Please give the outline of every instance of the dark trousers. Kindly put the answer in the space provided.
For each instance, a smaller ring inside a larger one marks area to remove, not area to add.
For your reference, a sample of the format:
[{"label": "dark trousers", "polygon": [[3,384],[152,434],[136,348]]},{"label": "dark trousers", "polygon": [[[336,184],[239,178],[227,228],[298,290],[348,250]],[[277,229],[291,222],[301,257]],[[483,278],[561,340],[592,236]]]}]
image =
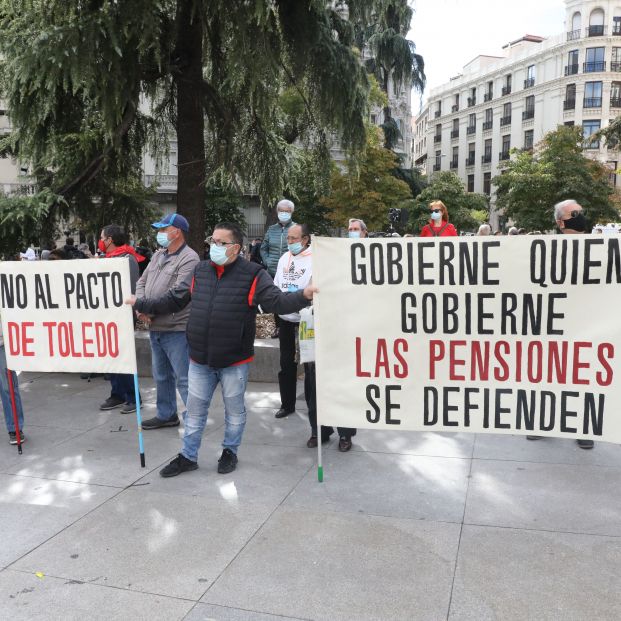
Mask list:
[{"label": "dark trousers", "polygon": [[296,346],[296,334],[298,330],[298,324],[280,319],[279,326],[280,362],[280,370],[278,376],[281,400],[281,407],[286,410],[291,411],[295,410],[297,379]]},{"label": "dark trousers", "polygon": [[[309,420],[313,436],[317,436],[317,418],[316,395],[316,380],[315,363],[304,363],[305,375],[304,383],[305,393],[305,397],[308,409]],[[337,431],[340,437],[350,438],[356,434],[356,428],[345,428],[337,427]],[[334,431],[333,427],[329,426],[322,426],[321,434],[323,439],[329,437]]]},{"label": "dark trousers", "polygon": [[136,400],[135,397],[134,376],[130,374],[120,374],[112,373],[110,375],[111,391],[111,396],[112,396],[122,399],[128,403],[135,404]]}]

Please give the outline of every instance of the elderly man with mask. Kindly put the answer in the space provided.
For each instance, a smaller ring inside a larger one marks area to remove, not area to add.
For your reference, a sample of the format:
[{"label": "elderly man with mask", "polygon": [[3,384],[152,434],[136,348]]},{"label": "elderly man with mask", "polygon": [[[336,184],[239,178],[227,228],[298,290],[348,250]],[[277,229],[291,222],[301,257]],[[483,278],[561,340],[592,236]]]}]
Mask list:
[{"label": "elderly man with mask", "polygon": [[[554,218],[560,234],[584,234],[587,229],[587,223],[583,211],[582,206],[572,199],[570,199],[557,203],[554,208]],[[579,447],[583,449],[590,449],[594,448],[594,444],[593,440],[584,439],[576,441]],[[542,436],[529,435],[526,439],[533,440],[539,440]]]},{"label": "elderly man with mask", "polygon": [[[283,199],[278,202],[276,209],[277,213],[277,223],[269,227],[265,233],[263,241],[260,248],[260,255],[264,265],[270,276],[274,279],[280,258],[288,249],[287,240],[288,230],[293,224],[292,215],[295,208],[293,201]],[[277,338],[280,323],[279,318],[275,316],[276,328],[271,338]]]},{"label": "elderly man with mask", "polygon": [[368,232],[367,227],[363,220],[354,218],[350,218],[348,222],[348,237],[353,239],[360,238],[364,238],[368,237]]}]

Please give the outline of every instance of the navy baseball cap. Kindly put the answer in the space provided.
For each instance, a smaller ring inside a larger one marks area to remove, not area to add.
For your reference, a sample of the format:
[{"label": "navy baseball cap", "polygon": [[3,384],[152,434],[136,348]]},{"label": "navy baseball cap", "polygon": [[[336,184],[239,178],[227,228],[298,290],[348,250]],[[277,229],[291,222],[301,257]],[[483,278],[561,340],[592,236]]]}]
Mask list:
[{"label": "navy baseball cap", "polygon": [[164,217],[161,221],[153,223],[151,226],[157,229],[164,228],[169,226],[173,226],[185,232],[189,232],[189,224],[186,218],[181,215],[176,213],[172,213]]}]

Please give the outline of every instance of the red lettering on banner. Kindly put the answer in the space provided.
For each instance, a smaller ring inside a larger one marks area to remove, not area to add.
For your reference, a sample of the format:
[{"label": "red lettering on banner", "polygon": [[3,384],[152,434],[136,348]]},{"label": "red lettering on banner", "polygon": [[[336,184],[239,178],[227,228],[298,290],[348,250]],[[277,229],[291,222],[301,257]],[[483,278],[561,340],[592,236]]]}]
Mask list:
[{"label": "red lettering on banner", "polygon": [[58,338],[59,352],[61,357],[69,357],[71,353],[70,348],[68,331],[68,324],[63,322],[58,324]]},{"label": "red lettering on banner", "polygon": [[96,322],[95,325],[96,340],[97,346],[97,353],[98,357],[105,357],[107,354],[106,329],[104,324],[100,322]]},{"label": "red lettering on banner", "polygon": [[[607,358],[614,358],[614,346],[610,343],[603,343],[598,346],[597,354],[598,360],[606,372],[605,377],[600,370],[596,374],[596,381],[601,386],[607,386],[611,384],[613,379],[613,372],[612,368],[608,362]],[[607,355],[605,356],[603,351],[607,351]]]},{"label": "red lettering on banner", "polygon": [[378,339],[377,343],[376,354],[375,373],[374,377],[380,377],[380,370],[383,369],[385,378],[391,378],[390,373],[386,341],[385,339]]},{"label": "red lettering on banner", "polygon": [[405,354],[408,352],[408,342],[404,339],[397,339],[394,344],[394,354],[399,364],[394,364],[394,371],[395,377],[402,379],[408,377],[408,367],[407,363],[405,359],[400,351],[400,346]]},{"label": "red lettering on banner", "polygon": [[488,382],[489,376],[490,345],[489,341],[484,342],[484,353],[482,356],[481,347],[481,343],[477,341],[473,341],[471,345],[471,381],[475,381],[477,379]]},{"label": "red lettering on banner", "polygon": [[522,358],[523,350],[521,341],[516,341],[516,375],[515,382],[521,382],[522,378]]},{"label": "red lettering on banner", "polygon": [[29,345],[34,344],[34,338],[28,337],[28,329],[34,327],[34,322],[23,322],[20,324],[13,322],[8,322],[7,324],[9,339],[9,351],[12,356],[35,357],[35,352],[29,350]]},{"label": "red lettering on banner", "polygon": [[356,347],[355,345],[356,353],[356,377],[371,377],[371,373],[367,371],[363,371],[361,367],[361,348],[362,340],[360,337],[356,337]]},{"label": "red lettering on banner", "polygon": [[430,358],[429,362],[430,368],[430,379],[435,379],[435,363],[443,359],[445,355],[445,346],[443,342],[438,340],[430,340],[429,345]]},{"label": "red lettering on banner", "polygon": [[456,367],[464,367],[466,362],[465,359],[457,358],[455,349],[458,347],[466,347],[466,341],[460,340],[456,341],[450,341],[449,348],[449,379],[452,381],[465,381],[465,375],[458,375],[456,371]]},{"label": "red lettering on banner", "polygon": [[93,344],[93,339],[87,338],[86,333],[86,329],[92,327],[92,322],[82,322],[82,343],[83,353],[84,357],[94,357],[94,353],[87,351],[87,346]]},{"label": "red lettering on banner", "polygon": [[118,357],[119,352],[118,343],[118,328],[116,323],[110,323],[107,327],[108,346],[109,350],[109,355],[114,358]]},{"label": "red lettering on banner", "polygon": [[548,364],[547,383],[553,383],[566,384],[567,374],[567,367],[568,345],[568,341],[563,341],[561,344],[561,350],[559,353],[559,343],[555,342],[550,342],[548,346],[549,350]]},{"label": "red lettering on banner", "polygon": [[75,358],[82,358],[82,353],[76,350],[74,336],[73,324],[69,324],[69,337],[71,356]]},{"label": "red lettering on banner", "polygon": [[589,385],[589,381],[585,379],[581,379],[579,376],[580,369],[589,369],[590,365],[588,362],[580,362],[580,349],[592,348],[592,343],[588,342],[575,342],[573,345],[574,360],[573,358],[572,380],[573,384]]},{"label": "red lettering on banner", "polygon": [[505,354],[509,354],[510,346],[508,342],[504,341],[499,341],[495,344],[494,353],[496,358],[498,362],[502,368],[502,372],[499,368],[494,369],[494,378],[498,381],[507,381],[509,374],[509,367],[505,359],[500,351],[501,347],[505,350]]},{"label": "red lettering on banner", "polygon": [[543,375],[543,366],[542,362],[543,354],[543,344],[539,341],[533,341],[528,343],[527,361],[528,359],[527,371],[527,375],[529,383],[540,383]]},{"label": "red lettering on banner", "polygon": [[20,343],[19,324],[12,322],[8,322],[7,326],[8,330],[8,335],[9,351],[12,356],[19,355],[20,351]]},{"label": "red lettering on banner", "polygon": [[54,349],[53,342],[54,344],[53,336],[53,332],[52,328],[56,326],[56,322],[43,322],[43,326],[47,328],[48,332],[48,337],[49,355],[50,357],[54,356]]}]

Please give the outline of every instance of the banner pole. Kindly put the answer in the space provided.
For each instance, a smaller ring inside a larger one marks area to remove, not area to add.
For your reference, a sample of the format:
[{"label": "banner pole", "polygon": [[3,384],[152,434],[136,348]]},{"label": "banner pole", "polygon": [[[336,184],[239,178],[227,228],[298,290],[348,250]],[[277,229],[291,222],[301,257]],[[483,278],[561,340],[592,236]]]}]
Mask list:
[{"label": "banner pole", "polygon": [[12,411],[14,420],[14,424],[16,432],[16,437],[18,450],[18,454],[22,455],[21,431],[19,425],[19,420],[16,406],[15,393],[15,389],[12,376],[12,372],[7,367],[7,372],[9,387],[11,402]]},{"label": "banner pole", "polygon": [[134,375],[134,384],[136,404],[136,414],[138,431],[138,435],[141,467],[145,468],[146,466],[144,449],[142,425],[141,410],[141,401],[140,396],[138,375],[136,372]]},{"label": "banner pole", "polygon": [[[323,476],[322,453],[321,430],[318,435],[318,441],[317,445],[318,449],[318,468],[317,470],[318,482],[321,483],[323,482]],[[319,431],[321,428],[319,426]]]}]

